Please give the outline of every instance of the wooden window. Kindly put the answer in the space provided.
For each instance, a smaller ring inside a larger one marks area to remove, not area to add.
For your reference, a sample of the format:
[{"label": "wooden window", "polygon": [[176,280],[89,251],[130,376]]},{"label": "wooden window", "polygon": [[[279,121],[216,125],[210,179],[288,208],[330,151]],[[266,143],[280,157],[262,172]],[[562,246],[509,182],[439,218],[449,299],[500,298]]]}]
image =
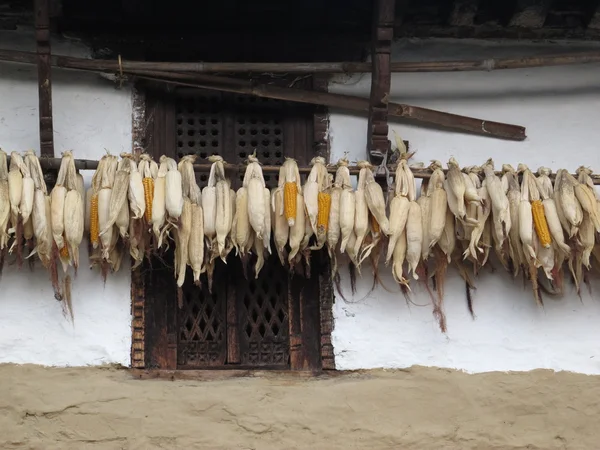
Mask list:
[{"label": "wooden window", "polygon": [[[144,287],[133,290],[143,296],[144,338],[143,366],[149,368],[176,369],[235,368],[312,369],[333,368],[333,357],[330,340],[332,295],[329,262],[325,253],[314,255],[308,273],[292,275],[281,263],[275,253],[267,258],[257,279],[254,275],[255,258],[251,257],[245,264],[232,251],[226,265],[221,262],[216,263],[211,293],[204,275],[201,279],[202,287],[194,286],[190,271],[177,301],[177,290],[171,270],[157,259],[141,268],[145,275],[133,278]],[[198,90],[179,90],[170,92],[148,89],[146,93],[146,117],[150,118],[145,139],[147,151],[156,157],[166,154],[177,159],[188,154],[196,154],[198,163],[207,163],[209,155],[220,154],[228,163],[241,164],[254,150],[262,163],[268,165],[281,165],[286,157],[293,157],[301,164],[307,164],[317,152],[323,150],[324,127],[321,112],[310,106],[241,95]],[[264,173],[269,188],[277,184],[277,175]],[[208,173],[197,173],[197,181],[202,188],[206,185]],[[243,177],[243,172],[232,181],[232,187],[237,190]],[[312,83],[312,79],[301,81],[302,88]],[[163,259],[169,265],[173,255],[166,255]]]}]

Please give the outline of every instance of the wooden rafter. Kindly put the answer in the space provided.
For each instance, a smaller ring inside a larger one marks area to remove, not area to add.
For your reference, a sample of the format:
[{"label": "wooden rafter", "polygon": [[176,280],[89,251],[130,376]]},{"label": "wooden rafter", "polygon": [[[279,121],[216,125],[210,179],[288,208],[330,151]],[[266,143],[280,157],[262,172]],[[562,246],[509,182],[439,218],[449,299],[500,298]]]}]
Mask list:
[{"label": "wooden rafter", "polygon": [[53,125],[52,111],[51,66],[49,4],[48,0],[35,0],[35,35],[37,43],[38,90],[39,92],[39,119],[40,141],[40,151],[42,156],[54,156]]},{"label": "wooden rafter", "polygon": [[373,31],[371,52],[372,62],[372,69],[371,88],[368,112],[368,122],[367,149],[370,161],[374,164],[379,165],[390,148],[390,143],[388,139],[388,110],[391,82],[391,45],[393,38],[393,31],[395,0],[377,0],[373,22]]}]

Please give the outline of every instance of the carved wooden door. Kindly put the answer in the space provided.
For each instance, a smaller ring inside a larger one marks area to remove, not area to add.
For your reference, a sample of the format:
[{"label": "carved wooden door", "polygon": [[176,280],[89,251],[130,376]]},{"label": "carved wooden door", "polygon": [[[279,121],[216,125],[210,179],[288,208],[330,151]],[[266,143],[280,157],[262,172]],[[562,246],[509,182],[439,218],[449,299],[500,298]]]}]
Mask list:
[{"label": "carved wooden door", "polygon": [[[190,271],[176,301],[176,285],[169,270],[161,275],[167,278],[158,282],[152,278],[154,270],[146,272],[146,286],[160,286],[161,292],[146,292],[146,304],[150,309],[146,322],[146,366],[161,368],[199,369],[212,368],[317,368],[321,365],[319,296],[319,265],[313,277],[291,276],[275,254],[270,256],[265,252],[265,264],[256,279],[254,271],[256,256],[251,257],[244,270],[240,258],[231,253],[226,264],[218,262],[215,267],[212,292],[208,292],[208,284],[204,274],[201,279],[202,287],[193,285]],[[197,154],[197,163],[207,163],[210,154],[220,154],[228,163],[241,164],[255,151],[262,164],[281,165],[286,157],[292,157],[305,166],[313,156],[313,110],[305,105],[296,106],[284,102],[209,91],[194,90],[158,94],[148,98],[153,119],[153,134],[147,150],[157,156],[165,154],[178,159],[187,154]],[[269,188],[277,184],[276,174],[265,173],[265,180]],[[207,173],[197,173],[198,185],[206,186]],[[232,181],[232,188],[237,190],[243,177],[242,173]],[[302,318],[312,322],[303,326]],[[310,292],[312,297],[303,296],[302,292]]]}]

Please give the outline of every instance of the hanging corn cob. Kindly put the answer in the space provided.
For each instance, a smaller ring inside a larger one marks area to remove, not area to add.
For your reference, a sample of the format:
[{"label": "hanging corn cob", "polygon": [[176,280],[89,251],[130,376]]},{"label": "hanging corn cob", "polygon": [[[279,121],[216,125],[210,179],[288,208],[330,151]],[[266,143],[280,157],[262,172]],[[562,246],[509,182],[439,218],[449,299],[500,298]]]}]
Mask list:
[{"label": "hanging corn cob", "polygon": [[570,238],[576,236],[583,217],[583,211],[575,192],[575,187],[579,182],[564,169],[558,169],[556,176],[554,188],[555,197],[554,195],[558,215]]},{"label": "hanging corn cob", "polygon": [[183,206],[182,178],[181,174],[178,170],[177,164],[175,160],[171,158],[164,158],[167,168],[167,172],[165,178],[165,203],[166,211],[171,222],[177,222],[182,212]]},{"label": "hanging corn cob", "polygon": [[[363,241],[367,233],[369,225],[369,211],[365,196],[366,185],[369,175],[372,175],[369,162],[361,161],[356,165],[360,168],[357,187],[355,194],[355,212],[354,233],[356,237],[354,252],[359,255],[359,262],[362,258],[362,247]],[[360,263],[357,268],[360,270]]]},{"label": "hanging corn cob", "polygon": [[8,176],[7,157],[5,152],[0,149],[0,253],[3,255],[8,246],[9,235],[8,232],[8,226],[11,208],[10,202]]},{"label": "hanging corn cob", "polygon": [[[285,187],[282,188],[281,181],[284,177],[283,171],[284,167],[282,166],[280,173],[280,186],[271,190],[271,205],[273,232],[275,245],[278,256],[282,265],[285,265],[286,258],[287,256],[286,247],[289,237],[290,227],[284,211],[285,207]],[[295,214],[295,205],[296,201],[295,196],[298,190],[294,190],[294,211],[289,214]]]},{"label": "hanging corn cob", "polygon": [[312,168],[308,176],[305,184],[303,188],[303,195],[309,222],[312,230],[312,234],[318,235],[318,223],[317,225],[319,209],[319,193],[325,189],[328,179],[328,173],[325,164],[325,159],[321,157],[316,157],[311,160]]},{"label": "hanging corn cob", "polygon": [[578,178],[578,182],[575,186],[575,195],[581,206],[584,211],[587,212],[594,227],[597,233],[600,233],[600,212],[598,208],[598,198],[592,181],[590,177],[591,170],[581,165],[577,170]]},{"label": "hanging corn cob", "polygon": [[27,151],[25,158],[25,162],[28,167],[34,182],[35,193],[33,209],[31,218],[34,234],[36,241],[35,253],[37,253],[44,267],[49,268],[52,248],[52,235],[50,225],[47,221],[46,203],[47,189],[42,170],[38,159],[33,151]]},{"label": "hanging corn cob", "polygon": [[429,223],[428,236],[428,247],[432,249],[441,237],[445,227],[447,206],[448,205],[446,192],[444,189],[445,176],[443,171],[441,162],[437,161],[432,161],[430,167],[432,173],[428,185],[427,195],[431,198]]},{"label": "hanging corn cob", "polygon": [[151,213],[152,230],[157,242],[157,248],[162,247],[162,235],[166,219],[166,177],[168,170],[166,157],[162,156],[160,162],[160,164],[154,184]]},{"label": "hanging corn cob", "polygon": [[110,232],[115,224],[119,216],[122,212],[125,204],[126,206],[129,187],[130,172],[132,167],[131,160],[131,155],[124,153],[120,155],[122,159],[118,162],[117,169],[113,184],[111,190],[111,194],[108,213],[108,219],[101,228],[100,232],[100,236]]},{"label": "hanging corn cob", "polygon": [[337,272],[337,265],[336,248],[341,236],[340,211],[342,193],[344,189],[351,188],[351,184],[350,175],[348,167],[348,160],[343,158],[338,161],[336,173],[333,185],[330,191],[330,196],[331,200],[329,213],[327,233],[327,245],[328,251],[332,264],[332,273],[334,277]]},{"label": "hanging corn cob", "polygon": [[512,225],[510,212],[509,201],[501,179],[494,174],[494,163],[490,157],[483,166],[483,170],[485,175],[485,182],[491,203],[493,225],[492,229],[492,233],[495,245],[495,250],[497,255],[505,266],[504,242],[508,237]]}]

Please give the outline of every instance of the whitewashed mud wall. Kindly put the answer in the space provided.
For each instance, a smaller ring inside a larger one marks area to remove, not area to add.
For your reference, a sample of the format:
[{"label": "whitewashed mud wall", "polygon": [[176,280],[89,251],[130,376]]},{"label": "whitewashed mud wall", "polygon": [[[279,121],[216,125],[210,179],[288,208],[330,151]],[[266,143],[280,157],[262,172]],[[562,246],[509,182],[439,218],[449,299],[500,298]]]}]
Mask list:
[{"label": "whitewashed mud wall", "polygon": [[[537,307],[529,290],[523,288],[522,280],[512,280],[498,264],[495,274],[486,269],[478,279],[474,299],[475,321],[471,318],[467,308],[464,283],[455,272],[450,272],[446,284],[445,307],[448,331],[444,336],[433,317],[427,294],[415,283],[413,301],[427,306],[408,306],[389,275],[390,268],[380,267],[385,284],[394,294],[379,288],[366,297],[371,283],[368,267],[355,297],[351,297],[349,284],[345,276],[343,286],[349,302],[337,297],[334,308],[335,324],[333,339],[337,367],[341,369],[406,367],[414,364],[455,368],[473,372],[545,368],[596,374],[600,373],[600,283],[594,280],[592,296],[583,288],[581,301],[568,283],[564,298],[554,300],[547,296],[544,310]],[[526,163],[534,170],[543,165],[556,169],[563,167],[573,171],[582,163],[600,171],[600,65],[514,70],[508,71],[393,75],[391,100],[491,120],[526,125],[528,138],[525,142],[511,142],[396,123],[391,126],[418,151],[414,160],[428,163],[432,158],[445,162],[453,155],[461,165],[481,164],[490,156],[498,163]],[[499,44],[463,43],[454,47],[433,41],[405,41],[396,46],[394,59],[410,61],[424,60],[488,58],[545,52],[552,53],[573,50],[574,46],[523,46],[510,48]],[[330,121],[332,160],[337,160],[347,150],[351,159],[365,159],[367,120],[332,111]],[[370,76],[341,76],[330,84],[330,92],[369,96]]]},{"label": "whitewashed mud wall", "polygon": [[[130,310],[130,275],[126,257],[120,274],[110,276],[105,286],[98,271],[90,271],[85,241],[81,251],[81,264],[77,278],[72,283],[74,325],[63,317],[60,303],[55,300],[47,272],[38,263],[33,274],[26,265],[18,272],[14,266],[5,266],[0,285],[0,362],[25,363],[66,366],[118,363],[129,366],[130,360],[131,323]],[[116,153],[131,150],[131,128],[132,116],[131,91],[127,89],[116,90],[113,83],[94,75],[54,70],[53,75],[53,102],[55,153],[71,149],[77,158],[99,159],[107,148]],[[30,66],[0,63],[0,145],[5,151],[34,149],[39,153],[38,96],[36,67]],[[33,30],[26,33],[0,32],[0,48],[35,51]],[[83,46],[66,42],[53,42],[53,53],[72,56],[86,56],[87,52]],[[88,185],[92,172],[83,172]]]}]

